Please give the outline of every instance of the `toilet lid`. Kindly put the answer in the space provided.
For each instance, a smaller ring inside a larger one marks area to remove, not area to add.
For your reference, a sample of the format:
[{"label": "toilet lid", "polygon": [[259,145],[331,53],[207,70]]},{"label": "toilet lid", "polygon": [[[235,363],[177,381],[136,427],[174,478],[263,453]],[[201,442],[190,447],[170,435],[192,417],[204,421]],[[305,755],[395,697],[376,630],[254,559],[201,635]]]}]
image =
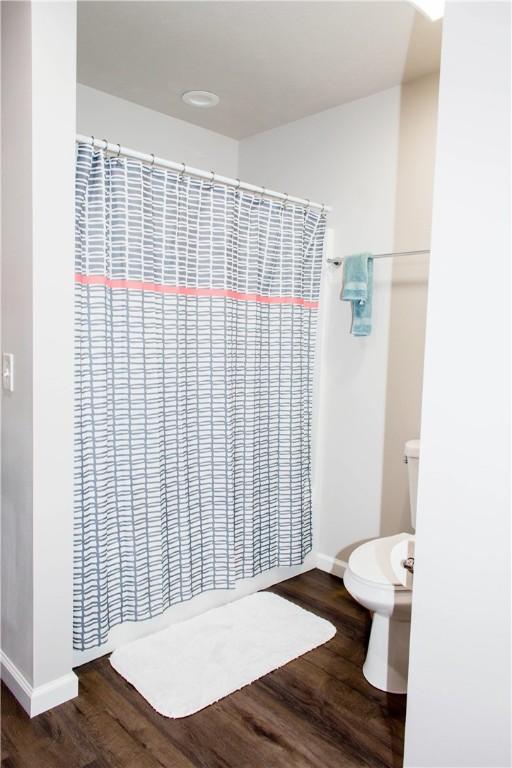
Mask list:
[{"label": "toilet lid", "polygon": [[353,551],[349,558],[348,565],[352,572],[357,576],[368,581],[385,585],[401,585],[393,570],[391,560],[391,551],[398,543],[405,540],[414,539],[414,535],[404,532],[396,535],[373,540],[363,544]]}]

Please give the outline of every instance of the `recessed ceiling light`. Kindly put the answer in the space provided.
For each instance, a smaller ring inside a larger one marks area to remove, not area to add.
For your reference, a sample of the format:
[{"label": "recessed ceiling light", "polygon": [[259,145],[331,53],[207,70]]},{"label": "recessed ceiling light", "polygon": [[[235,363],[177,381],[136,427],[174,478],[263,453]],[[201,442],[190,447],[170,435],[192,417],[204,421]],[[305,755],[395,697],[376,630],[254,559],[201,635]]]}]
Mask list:
[{"label": "recessed ceiling light", "polygon": [[412,4],[414,5],[425,15],[432,21],[436,21],[444,16],[444,12],[445,0],[412,0]]},{"label": "recessed ceiling light", "polygon": [[182,94],[182,98],[183,102],[194,107],[207,108],[215,106],[220,102],[220,98],[215,94],[211,92],[200,90],[191,90]]}]

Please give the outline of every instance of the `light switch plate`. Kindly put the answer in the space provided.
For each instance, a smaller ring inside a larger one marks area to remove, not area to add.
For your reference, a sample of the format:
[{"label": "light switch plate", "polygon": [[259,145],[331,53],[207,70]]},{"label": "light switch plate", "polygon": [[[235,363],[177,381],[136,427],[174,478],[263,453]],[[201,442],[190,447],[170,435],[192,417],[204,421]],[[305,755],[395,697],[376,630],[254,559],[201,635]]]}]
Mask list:
[{"label": "light switch plate", "polygon": [[2,355],[2,373],[3,389],[12,392],[14,389],[14,355],[11,353],[5,353],[5,351]]}]

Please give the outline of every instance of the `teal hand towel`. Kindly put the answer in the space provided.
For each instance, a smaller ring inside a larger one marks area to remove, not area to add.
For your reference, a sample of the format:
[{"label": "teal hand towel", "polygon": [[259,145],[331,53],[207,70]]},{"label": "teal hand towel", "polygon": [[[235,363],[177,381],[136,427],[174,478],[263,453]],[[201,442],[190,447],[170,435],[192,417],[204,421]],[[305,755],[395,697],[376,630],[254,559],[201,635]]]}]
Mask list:
[{"label": "teal hand towel", "polygon": [[370,335],[372,328],[373,269],[373,259],[371,254],[364,253],[345,257],[343,261],[343,277],[342,300],[350,301],[352,305],[352,320],[351,333],[355,336],[366,336]]}]

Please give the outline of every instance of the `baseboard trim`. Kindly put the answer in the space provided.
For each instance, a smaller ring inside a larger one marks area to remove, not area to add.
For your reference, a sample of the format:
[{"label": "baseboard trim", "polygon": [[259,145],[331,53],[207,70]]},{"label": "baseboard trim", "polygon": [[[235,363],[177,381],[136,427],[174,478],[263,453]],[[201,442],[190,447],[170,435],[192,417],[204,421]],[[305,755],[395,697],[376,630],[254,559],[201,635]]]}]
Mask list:
[{"label": "baseboard trim", "polygon": [[73,671],[47,683],[34,688],[20,671],[4,652],[0,650],[1,678],[6,685],[31,718],[69,700],[78,695],[78,679]]},{"label": "baseboard trim", "polygon": [[321,553],[316,553],[316,566],[318,569],[331,574],[340,578],[343,578],[344,572],[348,566],[347,562],[331,556]]}]

